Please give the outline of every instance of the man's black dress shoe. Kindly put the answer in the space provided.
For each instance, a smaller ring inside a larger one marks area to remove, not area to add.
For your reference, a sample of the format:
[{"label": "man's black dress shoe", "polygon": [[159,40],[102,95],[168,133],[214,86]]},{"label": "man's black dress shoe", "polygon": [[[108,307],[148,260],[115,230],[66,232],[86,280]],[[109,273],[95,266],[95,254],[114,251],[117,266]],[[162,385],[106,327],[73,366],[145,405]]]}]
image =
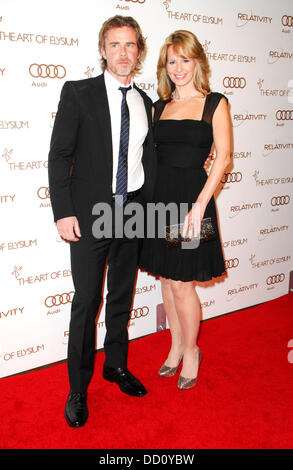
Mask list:
[{"label": "man's black dress shoe", "polygon": [[70,392],[68,396],[65,408],[65,418],[68,424],[72,427],[79,427],[84,425],[88,417],[87,398],[87,393],[74,393]]},{"label": "man's black dress shoe", "polygon": [[127,368],[112,368],[104,365],[103,370],[103,378],[111,382],[117,383],[121,391],[129,395],[139,397],[143,396],[148,392],[138,379],[133,376]]}]

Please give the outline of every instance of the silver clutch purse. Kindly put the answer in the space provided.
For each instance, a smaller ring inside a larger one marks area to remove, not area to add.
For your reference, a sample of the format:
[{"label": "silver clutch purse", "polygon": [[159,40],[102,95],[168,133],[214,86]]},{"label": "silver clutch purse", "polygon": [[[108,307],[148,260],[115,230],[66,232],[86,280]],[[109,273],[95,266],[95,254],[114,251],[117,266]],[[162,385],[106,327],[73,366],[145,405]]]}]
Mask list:
[{"label": "silver clutch purse", "polygon": [[165,237],[167,247],[182,247],[182,242],[187,243],[193,243],[193,246],[197,240],[197,246],[193,247],[196,248],[200,243],[207,242],[211,240],[215,240],[216,234],[212,224],[211,217],[202,219],[201,226],[200,236],[195,238],[184,237],[182,236],[183,224],[178,224],[166,226],[165,229],[166,236]]}]

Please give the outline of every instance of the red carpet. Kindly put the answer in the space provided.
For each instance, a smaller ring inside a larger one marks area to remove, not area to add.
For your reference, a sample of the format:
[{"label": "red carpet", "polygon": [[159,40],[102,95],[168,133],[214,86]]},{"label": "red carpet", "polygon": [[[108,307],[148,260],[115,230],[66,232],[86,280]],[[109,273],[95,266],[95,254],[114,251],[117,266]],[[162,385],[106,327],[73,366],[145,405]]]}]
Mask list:
[{"label": "red carpet", "polygon": [[165,330],[131,342],[129,350],[129,367],[141,380],[150,392],[144,398],[132,398],[121,393],[117,385],[106,382],[101,376],[104,353],[97,353],[95,373],[88,392],[89,418],[85,427],[78,429],[70,429],[63,416],[64,406],[68,389],[66,363],[21,375],[5,378],[1,382],[1,405],[0,448],[5,449],[90,449],[291,449],[293,440],[293,356],[288,357],[290,350],[288,343],[293,337],[293,295],[289,294],[280,298],[252,308],[202,322],[199,343],[203,356],[197,386],[190,391],[178,391],[176,385],[178,375],[168,379],[159,377],[157,371],[165,358],[169,344],[169,331]]}]

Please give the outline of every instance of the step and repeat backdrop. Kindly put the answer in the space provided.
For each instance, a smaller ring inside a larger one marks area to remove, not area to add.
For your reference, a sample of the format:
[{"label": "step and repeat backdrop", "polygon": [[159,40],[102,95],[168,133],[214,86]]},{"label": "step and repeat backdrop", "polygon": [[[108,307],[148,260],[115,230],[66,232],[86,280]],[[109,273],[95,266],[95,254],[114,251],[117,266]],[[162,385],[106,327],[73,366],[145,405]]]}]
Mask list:
[{"label": "step and repeat backdrop", "polygon": [[[116,14],[132,16],[140,23],[149,50],[142,72],[135,81],[153,100],[157,99],[156,68],[160,46],[168,34],[177,29],[186,29],[195,33],[203,45],[210,63],[212,90],[225,94],[229,100],[234,134],[233,162],[224,175],[216,196],[227,275],[216,281],[196,286],[202,305],[202,319],[221,315],[284,295],[292,288],[293,254],[292,242],[293,176],[293,11],[291,1],[241,0],[207,0],[202,3],[191,0],[53,0],[47,3],[33,0],[2,0],[0,6],[0,231],[0,376],[3,377],[66,359],[71,302],[74,292],[70,268],[69,245],[58,236],[53,219],[48,187],[47,162],[50,139],[62,86],[66,80],[86,79],[100,74],[98,43],[98,33],[105,19]],[[134,339],[168,327],[162,303],[159,280],[143,272],[138,272],[129,326],[129,338]],[[103,305],[97,317],[97,349],[102,348],[105,334],[104,309]]]}]

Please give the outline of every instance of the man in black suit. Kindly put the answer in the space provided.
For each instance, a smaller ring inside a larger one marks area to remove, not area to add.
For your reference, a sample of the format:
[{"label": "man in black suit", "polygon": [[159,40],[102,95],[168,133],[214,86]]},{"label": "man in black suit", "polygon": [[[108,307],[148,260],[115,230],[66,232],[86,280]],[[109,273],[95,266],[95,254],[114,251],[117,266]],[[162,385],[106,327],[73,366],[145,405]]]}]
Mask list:
[{"label": "man in black suit", "polygon": [[49,185],[54,218],[60,236],[70,243],[72,277],[75,289],[71,312],[68,349],[68,369],[70,389],[65,408],[65,418],[70,426],[77,427],[84,425],[88,417],[87,398],[87,388],[93,373],[95,345],[95,319],[101,303],[105,266],[108,265],[107,282],[108,291],[105,311],[106,335],[104,345],[106,359],[103,368],[103,378],[116,383],[125,394],[140,397],[148,393],[143,385],[127,369],[128,334],[127,330],[136,274],[139,245],[138,238],[115,238],[113,229],[113,237],[96,239],[91,228],[95,219],[92,212],[95,203],[109,203],[115,212],[116,197],[123,198],[125,208],[130,201],[141,203],[150,197],[154,180],[155,163],[153,139],[151,129],[151,113],[152,103],[149,97],[133,83],[133,77],[140,67],[145,51],[145,43],[139,26],[133,18],[118,15],[104,22],[99,35],[99,44],[104,74],[84,80],[66,82],[63,87],[53,130],[49,155]]}]

